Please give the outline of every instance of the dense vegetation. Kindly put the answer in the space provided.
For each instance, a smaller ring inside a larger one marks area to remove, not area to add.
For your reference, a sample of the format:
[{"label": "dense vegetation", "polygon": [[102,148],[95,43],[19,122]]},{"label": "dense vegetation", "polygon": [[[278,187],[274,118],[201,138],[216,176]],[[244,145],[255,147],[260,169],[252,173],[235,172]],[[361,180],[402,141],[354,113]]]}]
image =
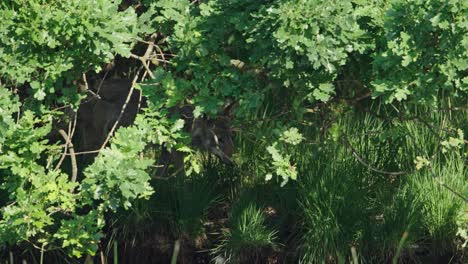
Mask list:
[{"label": "dense vegetation", "polygon": [[[230,0],[189,1],[159,0],[5,0],[0,3],[0,260],[54,263],[110,262],[131,263],[203,263],[415,263],[464,263],[468,239],[468,175],[466,171],[468,119],[468,3],[462,0],[349,0]],[[62,109],[78,109],[89,94],[79,87],[84,82],[111,77],[133,80],[132,89],[140,90],[146,101],[132,126],[118,128],[90,162],[71,152],[74,121]],[[217,117],[225,104],[234,102],[232,125],[235,135],[234,166],[227,165],[192,146],[181,120],[168,114],[173,106],[194,105],[193,116]],[[151,177],[161,155],[161,146],[185,152],[186,175]],[[59,141],[52,141],[50,135],[64,121],[69,129]]]}]

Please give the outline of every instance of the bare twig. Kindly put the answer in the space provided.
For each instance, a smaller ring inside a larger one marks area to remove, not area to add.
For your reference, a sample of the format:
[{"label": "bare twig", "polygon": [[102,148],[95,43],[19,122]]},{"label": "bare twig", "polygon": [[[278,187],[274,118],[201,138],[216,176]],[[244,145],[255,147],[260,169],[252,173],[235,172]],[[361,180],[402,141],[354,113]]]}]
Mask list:
[{"label": "bare twig", "polygon": [[[128,93],[125,101],[122,107],[118,117],[108,134],[105,140],[99,149],[93,150],[74,153],[74,156],[81,155],[89,154],[98,153],[103,149],[104,149],[107,144],[115,131],[121,119],[130,100],[132,95],[141,70],[140,68],[132,81],[132,85]],[[131,57],[135,58],[141,61],[145,70],[144,74],[142,79],[144,79],[148,73],[153,79],[154,77],[149,67],[149,63],[150,63],[149,59],[153,51],[153,48],[158,46],[154,44],[156,38],[156,34],[153,34],[150,42],[141,41],[141,42],[148,43],[148,47],[143,57],[136,56],[138,55],[131,54]],[[98,94],[103,82],[106,76],[102,79],[97,92]],[[140,94],[138,108],[139,108],[141,101],[141,91]],[[66,155],[71,155],[70,153]]]},{"label": "bare twig", "polygon": [[102,99],[99,94],[96,93],[91,90],[87,90],[88,94],[89,93],[96,98],[100,100]]},{"label": "bare twig", "polygon": [[170,63],[172,63],[166,60],[168,59],[166,59],[164,54],[162,50],[159,46],[156,46],[156,48],[163,59],[164,63],[168,62]]},{"label": "bare twig", "polygon": [[[137,91],[139,92],[139,95],[137,107],[137,112],[139,112],[141,107],[141,103],[143,98],[142,96],[142,92],[141,91]],[[146,79],[147,73],[150,73],[150,71],[146,70],[143,74],[142,79],[141,77],[141,82],[142,82]],[[150,63],[148,60],[146,63],[145,61],[145,65],[144,63],[146,69],[149,69],[149,65]]]},{"label": "bare twig", "polygon": [[165,63],[172,64],[172,63],[173,62],[169,61],[163,57],[161,60],[158,56],[162,56],[158,54],[156,54],[149,57],[151,58],[148,59],[152,60],[156,60],[156,61]]},{"label": "bare twig", "polygon": [[[66,140],[65,144],[62,146],[64,146],[64,150],[61,157],[54,170],[57,171],[59,169],[63,162],[65,158],[68,151],[68,140]],[[68,127],[68,132],[67,139],[70,139],[71,127],[71,122],[69,122]]]},{"label": "bare twig", "polygon": [[[184,168],[183,166],[179,168],[174,172],[168,176],[161,177],[156,175],[158,171],[157,169],[154,170],[151,175],[151,178],[161,180],[167,180],[173,177],[176,177],[181,172],[185,169]],[[151,167],[158,168],[163,168],[165,167],[167,169],[169,165],[170,164],[166,164],[164,165],[151,165]],[[164,172],[163,174],[165,174]]]},{"label": "bare twig", "polygon": [[171,262],[169,263],[174,264],[178,263],[177,262],[177,259],[179,254],[181,243],[180,239],[177,239],[174,243],[173,253],[171,258]]},{"label": "bare twig", "polygon": [[468,107],[450,107],[446,108],[442,108],[434,109],[433,112],[442,111],[467,111],[468,109]]},{"label": "bare twig", "polygon": [[142,57],[139,56],[134,54],[130,54],[131,57],[139,60],[145,68],[145,69],[148,75],[149,74],[152,79],[154,79],[154,76],[151,71],[149,67],[149,63],[147,63],[150,59],[150,57],[153,52],[154,48],[157,45],[154,45],[154,41],[156,40],[157,34],[153,34],[150,38],[150,40],[147,49],[145,53]]},{"label": "bare twig", "polygon": [[102,264],[106,264],[107,263],[107,259],[106,259],[103,251],[101,248],[100,252],[100,256],[101,262]]},{"label": "bare twig", "polygon": [[86,74],[84,73],[83,72],[82,77],[83,81],[85,85],[86,90],[88,91],[89,90],[89,86],[87,80]]},{"label": "bare twig", "polygon": [[[89,88],[89,87],[86,75],[85,73],[82,74],[82,78],[84,85],[84,90],[85,92],[90,94],[94,97],[100,99],[101,99],[101,98],[98,93],[96,93],[90,89]],[[81,85],[78,86],[82,87]]]},{"label": "bare twig", "polygon": [[393,176],[398,176],[403,175],[408,173],[403,171],[393,172],[386,171],[379,169],[378,169],[372,166],[362,158],[349,142],[346,137],[343,137],[343,142],[351,151],[354,157],[362,164],[371,170],[378,173]]},{"label": "bare twig", "polygon": [[[137,82],[141,68],[137,71],[137,72],[132,82],[132,84],[118,117],[108,134],[105,140],[99,149],[100,150],[89,152],[87,153],[92,153],[99,152],[103,149],[104,149],[107,144],[115,131],[121,119],[130,100]],[[148,58],[150,54],[151,54],[153,50],[153,46],[152,45],[148,45],[148,47],[146,51],[144,56],[141,58]],[[153,78],[153,76],[151,72],[146,64],[146,60],[142,60],[143,65],[145,68],[147,73]],[[153,43],[156,37],[156,34],[152,34],[151,40]]]},{"label": "bare twig", "polygon": [[139,74],[137,73],[134,78],[130,89],[128,93],[125,101],[120,112],[118,117],[108,134],[105,140],[98,151],[98,152],[105,148],[105,147],[109,141],[117,127],[121,119],[130,100],[134,90],[134,88],[138,79]]},{"label": "bare twig", "polygon": [[72,106],[72,104],[69,104],[61,106],[51,109],[51,111],[57,111],[68,107]]},{"label": "bare twig", "polygon": [[137,107],[137,113],[140,111],[141,107],[141,103],[143,99],[142,93],[141,91],[137,91],[139,92],[139,95]]},{"label": "bare twig", "polygon": [[68,146],[71,158],[72,168],[72,174],[71,181],[74,182],[76,181],[78,169],[77,171],[77,165],[76,158],[73,145],[70,138],[68,136],[63,129],[59,129],[58,131],[64,139],[66,142],[66,143]]},{"label": "bare twig", "polygon": [[[415,117],[415,120],[417,120],[424,124],[429,130],[432,133],[440,140],[438,141],[442,141],[443,139],[435,130],[434,126],[433,126],[423,119],[419,117]],[[450,133],[454,133],[454,131],[449,129],[445,129],[443,126],[441,129],[440,127],[440,131],[444,131]],[[468,140],[463,139],[465,140],[462,141],[466,144],[468,144]]]},{"label": "bare twig", "polygon": [[77,125],[76,127],[77,121],[77,117],[78,113],[75,113],[74,115],[72,129],[70,138],[73,138],[75,132]]},{"label": "bare twig", "polygon": [[462,199],[465,203],[468,203],[468,198],[461,194],[457,191],[452,188],[444,183],[445,182],[441,181],[433,171],[431,166],[429,164],[429,167],[432,177],[437,183],[451,192],[455,195]]},{"label": "bare twig", "polygon": [[130,54],[131,57],[136,59],[140,60],[142,64],[145,68],[146,72],[150,75],[153,80],[154,78],[154,76],[151,71],[147,63],[148,58],[142,57],[132,54]]},{"label": "bare twig", "polygon": [[104,82],[104,81],[106,78],[109,72],[110,71],[106,71],[102,79],[101,80],[97,89],[97,94],[101,93],[100,92],[100,90]]},{"label": "bare twig", "polygon": [[[69,122],[68,127],[68,132],[67,136],[70,141],[71,141],[75,132],[77,120],[77,115],[75,112],[73,122]],[[54,170],[58,170],[63,162],[65,157],[68,153],[68,141],[66,141],[64,145],[64,150],[62,155],[59,161]]]},{"label": "bare twig", "polygon": [[[90,154],[99,153],[101,149],[98,149],[94,150],[87,151],[77,152],[73,154],[76,156]],[[68,153],[67,153],[67,155],[72,155]]]},{"label": "bare twig", "polygon": [[[151,72],[148,71],[145,71],[143,74],[142,79],[141,77],[141,82],[145,82],[143,81],[146,80],[147,74]],[[149,69],[149,66],[151,62],[150,61],[146,61],[145,64],[145,68]],[[151,74],[150,77],[152,77],[154,80],[154,78]],[[140,94],[141,96],[141,93]]]},{"label": "bare twig", "polygon": [[[443,187],[450,192],[455,195],[462,199],[465,203],[468,202],[468,198],[467,198],[452,188],[441,181],[434,172],[433,170],[434,170],[432,166],[430,164],[432,163],[429,163],[428,168],[430,171],[432,177],[439,185]],[[415,145],[419,150],[419,151],[424,152],[427,157],[429,157],[427,151],[423,150],[417,145],[416,144],[416,139],[409,133],[408,135],[413,141]],[[430,131],[436,135],[439,139],[439,142],[443,139],[434,131],[433,130],[427,122],[425,124],[429,126]],[[431,157],[431,162],[433,162],[436,158],[437,152]],[[417,116],[416,118],[412,120],[418,120]],[[443,126],[440,130],[444,130]],[[440,144],[436,145],[440,147]]]}]

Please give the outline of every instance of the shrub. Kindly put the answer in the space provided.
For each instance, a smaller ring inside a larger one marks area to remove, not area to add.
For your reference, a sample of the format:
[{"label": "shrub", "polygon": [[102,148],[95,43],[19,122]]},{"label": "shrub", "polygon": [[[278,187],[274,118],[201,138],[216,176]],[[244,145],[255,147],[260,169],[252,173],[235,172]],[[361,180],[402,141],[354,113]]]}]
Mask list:
[{"label": "shrub", "polygon": [[[131,8],[123,12],[118,12],[118,1],[103,0],[95,1],[88,0],[84,1],[78,0],[67,1],[59,0],[50,1],[36,0],[32,1],[13,0],[2,2],[0,12],[2,23],[0,27],[0,77],[8,83],[17,86],[27,83],[32,89],[35,99],[42,100],[49,94],[54,94],[57,89],[61,89],[63,84],[58,82],[63,78],[67,81],[67,89],[71,86],[70,82],[85,72],[92,69],[97,70],[105,63],[110,61],[117,54],[128,57],[138,33],[137,22],[137,16]],[[71,92],[63,91],[66,95]]]}]

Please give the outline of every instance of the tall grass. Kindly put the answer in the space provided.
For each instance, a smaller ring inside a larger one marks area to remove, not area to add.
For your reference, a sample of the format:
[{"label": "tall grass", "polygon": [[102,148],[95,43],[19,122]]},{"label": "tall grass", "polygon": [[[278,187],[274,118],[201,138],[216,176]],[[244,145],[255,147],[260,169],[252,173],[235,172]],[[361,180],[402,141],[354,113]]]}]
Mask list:
[{"label": "tall grass", "polygon": [[255,264],[261,256],[264,249],[276,247],[276,241],[277,232],[269,228],[266,224],[266,219],[262,209],[250,203],[247,207],[234,211],[229,220],[230,224],[229,229],[223,232],[223,238],[221,241],[212,251],[215,256],[224,258],[225,263],[245,263],[255,261]]},{"label": "tall grass", "polygon": [[[218,240],[212,239],[211,252],[217,259],[234,263],[265,263],[267,254],[274,255],[282,251],[283,263],[359,263],[424,262],[453,254],[457,249],[457,231],[467,226],[466,222],[459,222],[467,207],[457,196],[442,186],[439,181],[466,196],[468,192],[466,165],[466,147],[446,154],[441,153],[440,140],[449,136],[448,128],[459,126],[466,127],[461,120],[467,117],[462,114],[455,114],[450,117],[433,113],[429,116],[436,128],[445,127],[447,131],[437,130],[422,122],[410,119],[383,119],[367,114],[347,112],[340,116],[334,116],[330,125],[338,127],[338,137],[331,136],[326,130],[305,124],[294,124],[303,133],[305,140],[298,148],[293,162],[297,165],[298,179],[281,188],[277,183],[264,181],[264,150],[271,143],[266,140],[276,128],[274,122],[268,120],[269,110],[257,113],[259,120],[253,124],[254,129],[237,134],[238,150],[236,156],[237,167],[228,167],[211,160],[205,160],[203,172],[198,175],[159,181],[155,182],[156,194],[149,203],[135,207],[133,215],[124,218],[129,227],[156,226],[155,230],[169,228],[173,240],[183,238],[181,248],[207,233],[204,223],[208,220],[219,233]],[[414,161],[417,156],[427,157],[432,164],[416,171]],[[402,175],[381,173],[386,172],[406,172]],[[263,138],[257,134],[265,133]]]},{"label": "tall grass", "polygon": [[195,244],[195,240],[205,236],[204,222],[206,221],[209,208],[220,201],[219,176],[215,171],[208,171],[206,170],[199,174],[183,177],[170,178],[166,180],[158,180],[155,184],[157,192],[153,197],[150,202],[152,220],[159,230],[166,230],[174,240],[181,239],[186,243]]},{"label": "tall grass", "polygon": [[108,255],[111,255],[112,242],[116,240],[125,248],[118,251],[128,261],[136,257],[150,257],[140,253],[143,244],[148,252],[156,251],[160,254],[159,259],[164,262],[164,258],[170,258],[172,250],[178,244],[182,256],[185,250],[193,248],[206,241],[205,224],[210,207],[218,203],[220,199],[220,179],[215,167],[221,170],[221,165],[207,165],[202,173],[184,177],[177,177],[155,180],[156,192],[149,200],[141,200],[136,202],[130,211],[122,211],[115,215],[111,234],[107,246]]},{"label": "tall grass", "polygon": [[[345,145],[338,141],[329,141],[322,146],[304,146],[300,153],[305,153],[298,162],[300,166],[299,192],[300,214],[303,218],[301,257],[301,263],[345,262],[349,256],[351,247],[355,247],[359,251],[371,226],[371,218],[377,215],[374,205],[376,193],[383,181],[370,173],[368,169],[355,161],[354,157],[349,152]],[[362,124],[351,123],[346,120],[340,121],[339,125],[347,135],[359,135],[349,140],[361,153],[365,153],[365,159],[374,164],[379,163],[377,152],[381,149],[372,145],[368,142],[368,136],[355,133],[360,127],[364,131],[370,131],[381,129],[381,123],[375,123],[370,119],[364,119]]]},{"label": "tall grass", "polygon": [[468,175],[466,172],[463,159],[459,156],[455,155],[450,155],[442,166],[438,161],[433,168],[415,174],[408,178],[408,187],[416,198],[413,202],[418,204],[420,208],[420,221],[421,225],[424,230],[424,235],[430,243],[430,250],[435,254],[442,254],[455,249],[454,238],[457,232],[457,216],[463,208],[463,201],[458,197],[446,189],[433,179],[434,176],[451,188],[463,194],[468,194]]},{"label": "tall grass", "polygon": [[[368,116],[344,116],[337,121],[342,137],[347,137],[348,141],[360,156],[361,162],[355,157],[346,142],[327,140],[321,146],[303,145],[300,151],[303,155],[296,161],[300,164],[299,189],[300,216],[303,221],[300,259],[302,263],[341,263],[351,261],[351,246],[358,251],[362,262],[372,263],[389,261],[393,258],[416,261],[423,255],[442,255],[449,252],[454,252],[457,227],[456,221],[463,204],[461,200],[434,180],[434,174],[446,184],[459,192],[467,194],[467,175],[464,169],[464,157],[459,154],[441,157],[434,160],[432,167],[419,171],[415,170],[413,161],[417,155],[436,154],[439,150],[439,136],[434,134],[430,127],[414,121],[400,122],[379,120]],[[374,172],[375,168],[382,168],[386,171],[406,171],[406,174],[398,176]],[[317,138],[316,133],[308,133],[305,129],[306,138]],[[390,130],[393,134],[384,133]]]}]

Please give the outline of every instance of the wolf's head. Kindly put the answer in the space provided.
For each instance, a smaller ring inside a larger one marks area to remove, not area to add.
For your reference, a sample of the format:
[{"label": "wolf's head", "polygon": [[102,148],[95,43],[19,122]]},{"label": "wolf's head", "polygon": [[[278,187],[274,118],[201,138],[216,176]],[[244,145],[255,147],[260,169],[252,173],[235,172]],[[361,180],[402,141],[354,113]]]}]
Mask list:
[{"label": "wolf's head", "polygon": [[213,154],[219,158],[225,163],[229,164],[233,164],[231,157],[234,151],[233,135],[230,125],[230,119],[224,116],[220,116],[215,119],[197,119],[193,122],[191,134],[193,146]]}]

